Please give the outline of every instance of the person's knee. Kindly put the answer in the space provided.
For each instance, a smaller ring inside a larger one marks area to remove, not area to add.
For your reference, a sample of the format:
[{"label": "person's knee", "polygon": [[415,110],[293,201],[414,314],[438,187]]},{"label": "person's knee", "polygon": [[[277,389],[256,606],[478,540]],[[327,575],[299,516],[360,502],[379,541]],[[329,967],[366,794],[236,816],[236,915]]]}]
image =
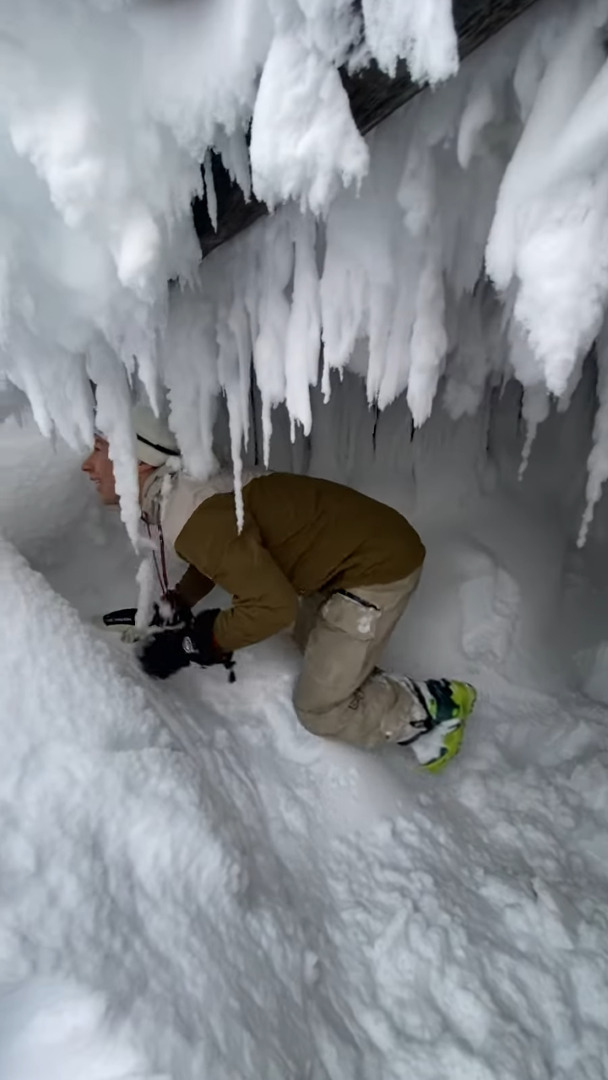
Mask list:
[{"label": "person's knee", "polygon": [[339,726],[329,712],[324,712],[312,711],[301,706],[296,700],[294,704],[295,709],[298,720],[302,727],[311,734],[321,737],[335,737],[339,736]]}]

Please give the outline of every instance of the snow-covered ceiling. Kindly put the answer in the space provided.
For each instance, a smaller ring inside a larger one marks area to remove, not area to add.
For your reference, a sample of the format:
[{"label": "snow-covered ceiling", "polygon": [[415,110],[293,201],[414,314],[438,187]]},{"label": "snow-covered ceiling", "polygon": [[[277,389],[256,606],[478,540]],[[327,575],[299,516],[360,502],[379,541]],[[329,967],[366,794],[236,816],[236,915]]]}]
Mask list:
[{"label": "snow-covered ceiling", "polygon": [[[425,88],[426,81],[415,81],[405,59],[395,59],[396,52],[390,55],[385,71],[374,58],[365,63],[365,53],[355,47],[340,68],[340,76],[348,97],[353,118],[359,131],[366,134]],[[194,222],[204,256],[264,215],[267,207],[256,199],[255,192],[244,193],[222,164],[220,156],[212,152],[213,188],[211,195],[212,222],[206,198],[195,198],[193,205]],[[458,53],[461,61],[538,0],[463,0],[453,0],[453,19],[458,39]],[[352,12],[360,12],[361,35],[365,31],[360,2],[351,4]]]},{"label": "snow-covered ceiling", "polygon": [[[365,376],[369,400],[383,406],[404,391],[417,425],[427,419],[439,385],[454,417],[476,409],[487,383],[515,375],[524,387],[524,411],[531,437],[548,409],[548,392],[567,403],[589,348],[601,331],[608,294],[608,71],[604,47],[608,0],[542,0],[459,67],[449,0],[394,2],[363,0],[357,22],[349,0],[194,0],[150,4],[102,0],[25,0],[0,12],[0,329],[0,376],[26,393],[42,429],[80,446],[92,437],[91,378],[98,386],[99,417],[112,439],[122,491],[133,490],[128,385],[137,373],[153,401],[168,387],[175,426],[189,467],[199,474],[209,467],[213,400],[221,389],[228,399],[235,458],[247,433],[251,355],[262,398],[267,445],[273,406],[285,399],[294,424],[310,429],[309,387],[318,377],[321,344],[326,391],[331,370],[353,365]],[[201,189],[200,161],[206,162],[207,200],[213,209],[210,151],[217,152],[242,189],[281,209],[200,264],[190,201]],[[415,77],[435,85],[364,139],[354,121],[337,67],[369,63],[370,54],[389,72],[405,57]],[[606,364],[603,334],[599,344],[600,402],[588,487],[592,503],[608,473]]]}]

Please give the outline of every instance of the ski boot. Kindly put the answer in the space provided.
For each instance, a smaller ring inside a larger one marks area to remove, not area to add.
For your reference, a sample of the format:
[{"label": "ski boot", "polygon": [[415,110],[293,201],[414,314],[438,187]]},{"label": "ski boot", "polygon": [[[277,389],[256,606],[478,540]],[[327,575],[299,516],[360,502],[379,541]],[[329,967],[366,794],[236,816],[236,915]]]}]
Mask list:
[{"label": "ski boot", "polygon": [[407,683],[412,692],[423,707],[426,715],[424,729],[412,739],[405,740],[399,745],[411,745],[419,764],[428,772],[439,772],[459,752],[463,740],[466,721],[475,706],[477,693],[472,684],[444,679],[433,679],[422,682],[407,679]]}]

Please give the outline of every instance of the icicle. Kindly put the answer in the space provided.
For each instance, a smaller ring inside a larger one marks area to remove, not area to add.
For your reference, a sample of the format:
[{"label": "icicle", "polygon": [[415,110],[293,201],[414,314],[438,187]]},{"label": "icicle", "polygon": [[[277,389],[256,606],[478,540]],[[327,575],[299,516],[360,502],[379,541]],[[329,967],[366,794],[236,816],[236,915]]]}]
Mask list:
[{"label": "icicle", "polygon": [[603,486],[608,478],[608,320],[604,325],[597,346],[598,377],[597,390],[598,404],[594,424],[592,440],[593,444],[588,458],[588,476],[586,490],[586,505],[577,542],[579,547],[583,547],[586,542],[590,526],[592,522],[595,508],[600,498]]},{"label": "icicle", "polygon": [[250,201],[251,193],[251,176],[248,145],[244,133],[237,130],[229,134],[219,129],[216,134],[214,141],[216,150],[222,158],[222,163],[228,171],[231,178],[238,184],[242,191],[246,202]]},{"label": "icicle", "polygon": [[247,446],[249,435],[249,414],[251,355],[252,350],[250,329],[244,305],[241,297],[235,295],[228,320],[228,324],[234,336],[237,353],[237,364],[238,402],[240,421],[240,436],[243,448]]},{"label": "icicle", "polygon": [[412,279],[412,265],[417,260],[403,256],[396,264],[396,276],[398,284],[398,290],[395,301],[393,318],[389,330],[388,340],[386,346],[386,361],[380,384],[378,388],[377,399],[380,409],[384,409],[406,388],[409,378],[411,359],[410,343],[415,307],[416,294],[415,283]]},{"label": "icicle", "polygon": [[410,346],[410,364],[407,394],[407,400],[416,426],[420,426],[428,418],[447,352],[448,343],[444,323],[445,300],[441,262],[441,234],[436,215],[437,209],[435,194],[435,167],[428,151],[415,145],[406,164],[399,191],[399,199],[404,211],[404,220],[412,236],[418,240],[421,262],[417,285]]},{"label": "icicle", "polygon": [[96,384],[96,428],[108,439],[116,484],[116,490],[120,500],[120,513],[132,543],[137,551],[139,544],[139,525],[140,515],[135,434],[132,427],[130,390],[124,369],[115,355],[111,353],[103,341],[99,340],[90,348],[87,366],[89,376]]},{"label": "icicle", "polygon": [[457,306],[452,339],[457,343],[447,365],[444,401],[449,415],[456,420],[466,415],[473,416],[483,400],[484,389],[491,363],[490,351],[485,332],[489,327],[492,316],[492,312],[489,304],[483,304],[484,292],[481,288],[476,296],[468,299],[464,297]]},{"label": "icicle", "polygon": [[388,342],[391,330],[395,305],[395,292],[394,285],[383,282],[374,282],[369,288],[369,355],[366,386],[367,404],[372,405],[377,399],[382,379],[386,366]]},{"label": "icicle", "polygon": [[430,236],[426,260],[420,279],[416,303],[416,310],[411,343],[411,363],[407,394],[407,400],[416,426],[420,426],[430,416],[432,405],[447,353],[447,337],[444,325],[445,300],[442,275],[438,264],[437,239]]},{"label": "icicle", "polygon": [[568,410],[575,392],[580,382],[587,356],[581,355],[572,370],[565,390],[561,397],[558,399],[557,406],[558,413],[563,414]]},{"label": "icicle", "polygon": [[149,626],[152,614],[155,586],[155,580],[153,556],[151,552],[140,562],[136,576],[138,591],[138,598],[135,625],[137,629],[142,630]]},{"label": "icicle", "polygon": [[323,359],[321,385],[321,389],[324,403],[327,404],[331,397],[331,371],[330,366],[325,355],[324,354]]},{"label": "icicle", "polygon": [[325,396],[329,397],[330,369],[342,370],[349,360],[362,327],[363,314],[366,310],[365,295],[365,272],[356,253],[357,208],[352,199],[344,195],[333,206],[327,222],[325,262],[320,284],[320,293],[324,362],[323,388]]},{"label": "icicle", "polygon": [[39,342],[27,330],[14,334],[11,354],[5,356],[4,367],[12,383],[27,395],[35,421],[43,434],[51,438],[56,430],[69,445],[78,450],[91,445],[93,434],[93,401],[83,356],[73,355],[48,343]]},{"label": "icicle", "polygon": [[243,433],[242,418],[239,406],[237,388],[233,388],[227,398],[231,447],[231,453],[233,468],[235,506],[238,532],[242,530],[244,522],[244,506],[242,488],[242,459]]},{"label": "icicle", "polygon": [[457,146],[457,156],[460,167],[467,170],[476,151],[482,131],[490,122],[494,116],[496,107],[491,88],[485,84],[475,88],[474,94],[469,98],[459,126]]},{"label": "icicle", "polygon": [[207,209],[213,229],[217,232],[218,212],[217,198],[213,173],[211,155],[208,151],[205,155],[203,167],[204,179],[207,205]]},{"label": "icicle", "polygon": [[506,311],[505,318],[507,325],[508,350],[507,355],[515,375],[524,388],[542,384],[543,374],[542,366],[530,347],[529,342],[522,329],[515,319],[509,317]]},{"label": "icicle", "polygon": [[524,443],[518,475],[519,482],[523,479],[528,466],[532,447],[540,424],[546,420],[549,414],[549,399],[545,387],[539,385],[524,388],[522,408],[522,416],[526,424],[526,437]]},{"label": "icicle", "polygon": [[294,222],[295,259],[292,303],[286,333],[286,352],[285,365],[286,381],[285,398],[292,424],[292,442],[295,436],[294,422],[301,423],[305,435],[310,433],[312,422],[310,399],[310,387],[316,383],[318,376],[318,364],[320,349],[320,309],[319,286],[315,249],[316,231],[314,220],[309,215],[297,217]]},{"label": "icicle", "polygon": [[213,318],[214,310],[204,290],[204,282],[201,278],[196,289],[172,290],[170,298],[167,324],[159,344],[161,369],[168,392],[171,410],[171,425],[178,435],[185,469],[193,476],[203,479],[212,471],[214,460],[212,449],[213,427],[216,410],[216,396],[219,390],[217,348]]},{"label": "icicle", "polygon": [[234,495],[238,529],[242,530],[244,519],[244,510],[242,494],[242,458],[244,423],[242,388],[242,373],[239,356],[238,343],[233,331],[234,321],[226,317],[218,321],[218,369],[220,381],[225,393],[227,402],[234,481]]},{"label": "icicle", "polygon": [[259,329],[253,345],[253,351],[256,377],[262,400],[262,412],[264,463],[268,468],[272,427],[271,418],[272,408],[285,399],[285,358],[287,329],[289,321],[289,307],[285,293],[292,274],[294,252],[287,218],[272,221],[266,228],[263,237],[262,261],[259,288]]}]

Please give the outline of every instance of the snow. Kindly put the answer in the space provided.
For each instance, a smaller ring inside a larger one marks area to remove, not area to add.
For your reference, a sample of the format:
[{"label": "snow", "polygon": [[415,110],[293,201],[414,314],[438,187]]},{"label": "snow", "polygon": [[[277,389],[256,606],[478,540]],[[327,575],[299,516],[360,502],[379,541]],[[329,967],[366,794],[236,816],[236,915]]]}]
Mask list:
[{"label": "snow", "polygon": [[[405,391],[416,427],[427,421],[439,391],[455,417],[479,408],[486,387],[516,376],[524,388],[529,436],[521,466],[546,415],[546,393],[566,404],[580,379],[583,360],[603,327],[608,302],[605,31],[608,20],[607,0],[542,0],[457,67],[455,34],[448,0],[419,3],[367,0],[355,12],[346,0],[180,0],[179,4],[58,3],[51,19],[43,0],[29,0],[2,15],[3,102],[0,112],[0,227],[4,242],[0,281],[2,413],[20,406],[14,390],[24,391],[45,434],[56,432],[74,446],[91,442],[93,379],[115,418],[111,438],[127,526],[134,541],[136,508],[127,403],[136,388],[156,406],[169,391],[173,424],[191,471],[203,477],[212,463],[208,432],[219,391],[229,402],[236,487],[247,442],[252,377],[262,396],[265,457],[278,404],[287,402],[293,433],[311,428],[310,389],[320,377],[327,397],[333,371],[357,370],[365,378],[370,405],[384,409]],[[211,153],[218,154],[245,194],[265,199],[275,213],[200,262],[189,202],[206,187],[211,221],[217,222]],[[434,84],[363,139],[354,123],[337,67],[356,73],[373,59],[390,74],[405,59],[415,80]],[[597,459],[606,454],[604,426],[599,418],[583,538],[601,479]],[[196,388],[187,402],[179,386]]]},{"label": "snow", "polygon": [[[261,78],[251,133],[251,162],[253,187],[257,195],[272,209],[277,201],[283,202],[302,193],[301,201],[316,213],[323,211],[338,191],[341,181],[344,186],[361,181],[368,168],[368,153],[366,144],[356,128],[338,71],[322,54],[310,49],[293,33],[274,38]],[[291,82],[290,94],[282,89]]]},{"label": "snow", "polygon": [[502,290],[516,279],[515,316],[527,333],[533,352],[542,365],[545,383],[552,392],[562,396],[576,359],[590,347],[601,326],[608,296],[608,279],[604,260],[607,201],[605,170],[607,149],[604,103],[608,73],[600,36],[592,7],[579,13],[569,34],[548,65],[520,141],[504,177],[488,248],[488,271]]},{"label": "snow", "polygon": [[[155,335],[164,323],[167,279],[188,280],[195,272],[199,252],[190,220],[190,200],[203,189],[199,166],[214,147],[247,194],[251,191],[244,136],[253,118],[257,194],[273,203],[291,194],[321,210],[341,180],[361,179],[368,153],[355,128],[335,66],[348,60],[353,69],[370,60],[370,46],[362,44],[361,24],[342,0],[299,4],[292,0],[183,0],[179,3],[129,5],[61,0],[50,15],[44,0],[30,0],[2,14],[3,105],[0,111],[0,178],[4,255],[2,271],[3,338],[9,347],[3,363],[18,386],[25,380],[24,336],[43,367],[57,368],[66,352],[73,367],[78,368],[99,334],[130,371],[136,354],[150,393],[154,382]],[[426,53],[433,68],[433,37],[428,26],[413,26],[409,42]],[[48,395],[49,416],[66,435],[66,411]],[[107,57],[112,56],[112,79],[108,79]],[[209,167],[205,168],[207,188],[212,191]],[[312,82],[302,85],[301,78],[307,71]],[[415,77],[426,78],[424,65]]]},{"label": "snow", "polygon": [[[421,530],[430,553],[420,589],[387,652],[387,666],[417,674],[449,673],[475,679],[481,698],[461,755],[440,778],[422,775],[407,752],[366,753],[312,738],[297,724],[290,697],[299,662],[293,642],[281,636],[239,654],[235,685],[221,669],[187,670],[163,686],[144,679],[128,646],[88,623],[99,611],[133,602],[135,557],[116,514],[98,507],[72,452],[60,445],[54,454],[29,421],[21,428],[9,420],[0,433],[1,524],[44,576],[4,540],[1,547],[0,753],[1,893],[0,977],[1,1073],[7,1080],[84,1075],[105,1080],[216,1075],[393,1078],[600,1077],[608,1066],[606,917],[607,708],[589,698],[608,639],[604,602],[606,499],[601,499],[585,550],[575,546],[594,382],[590,368],[565,415],[552,410],[534,445],[525,478],[517,480],[523,433],[517,427],[518,397],[513,383],[491,412],[454,422],[438,409],[412,441],[403,397],[373,422],[359,378],[347,372],[326,406],[315,391],[309,469],[356,484],[406,511]],[[302,449],[284,413],[276,422],[270,464],[285,468]]]},{"label": "snow", "polygon": [[[335,0],[214,0],[129,5],[112,0],[28,0],[0,14],[0,751],[0,1078],[117,1080],[208,1077],[418,1080],[598,1080],[608,1072],[606,892],[608,801],[607,574],[607,243],[605,0],[542,0],[457,69],[449,4]],[[186,466],[198,478],[232,458],[238,499],[242,464],[266,464],[347,482],[400,508],[420,530],[429,552],[422,583],[385,656],[387,666],[412,675],[469,677],[481,691],[462,754],[440,778],[423,775],[408,752],[368,754],[312,738],[298,726],[290,697],[300,658],[287,635],[240,653],[236,685],[220,670],[186,670],[162,686],[144,678],[128,645],[94,628],[100,612],[153,600],[150,567],[139,537],[134,446],[128,407],[136,391],[158,406],[166,394]],[[205,184],[213,220],[212,150],[246,193],[265,197],[275,213],[200,263],[189,203]],[[434,85],[362,140],[352,119],[336,67],[357,71],[373,58],[389,73],[405,58],[415,79]],[[95,425],[109,435],[123,515],[100,508],[77,465]]]},{"label": "snow", "polygon": [[124,1035],[107,1023],[102,995],[85,995],[79,985],[58,979],[39,979],[4,992],[0,997],[0,1074],[4,1077],[18,1077],[22,1080],[34,1080],[42,1074],[52,1080],[80,1080],[85,1075],[92,1080],[131,1080],[139,1079],[161,1080],[160,1076],[154,1078],[146,1072],[142,1057],[135,1052]]},{"label": "snow", "polygon": [[363,6],[366,34],[372,53],[376,57],[379,67],[391,76],[395,75],[399,58],[405,57],[413,77],[418,81],[428,80],[433,85],[455,74],[458,69],[457,37],[452,19],[452,0],[435,0],[422,4],[414,0],[363,0]]}]

